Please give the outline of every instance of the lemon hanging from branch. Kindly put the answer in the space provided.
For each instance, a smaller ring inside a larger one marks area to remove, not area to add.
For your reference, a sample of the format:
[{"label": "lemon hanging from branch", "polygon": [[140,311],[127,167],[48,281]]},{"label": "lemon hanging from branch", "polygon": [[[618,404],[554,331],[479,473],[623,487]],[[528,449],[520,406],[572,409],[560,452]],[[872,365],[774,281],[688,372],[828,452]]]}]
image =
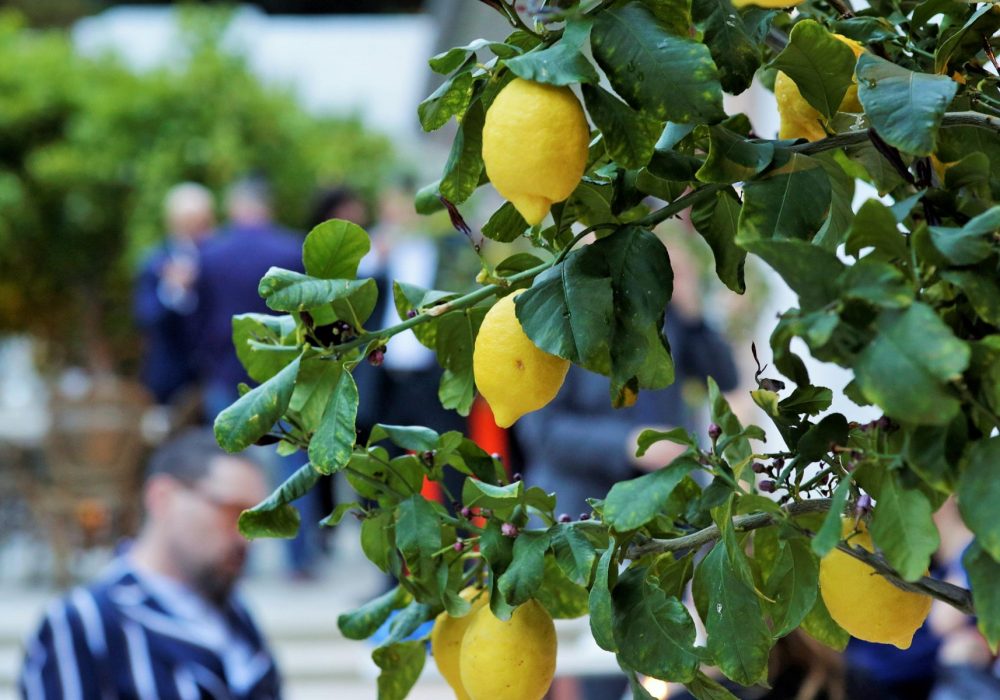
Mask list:
[{"label": "lemon hanging from branch", "polygon": [[552,86],[516,78],[501,91],[488,110],[483,130],[483,159],[488,176],[499,193],[509,200],[530,225],[538,224],[548,213],[552,204],[567,199],[583,176],[586,167],[590,134],[586,117],[578,100],[568,88]]},{"label": "lemon hanging from branch", "polygon": [[524,332],[515,314],[515,298],[523,289],[498,301],[485,316],[476,339],[473,354],[473,368],[476,385],[490,407],[498,426],[507,428],[523,415],[543,407],[554,398],[562,385],[569,367],[569,361],[547,353],[535,346]]},{"label": "lemon hanging from branch", "polygon": [[488,603],[488,594],[484,591],[471,586],[460,592],[461,597],[473,603],[469,613],[462,617],[452,617],[446,612],[439,613],[431,634],[431,646],[433,658],[438,669],[455,693],[457,700],[471,700],[461,681],[460,668],[460,653],[464,636],[476,612]]}]

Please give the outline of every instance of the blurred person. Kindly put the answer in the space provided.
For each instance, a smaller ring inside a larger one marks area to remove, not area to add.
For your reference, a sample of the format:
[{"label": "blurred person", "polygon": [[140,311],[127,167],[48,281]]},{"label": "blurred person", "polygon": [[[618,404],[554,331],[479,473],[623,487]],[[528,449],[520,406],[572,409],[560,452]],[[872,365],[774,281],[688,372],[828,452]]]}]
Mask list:
[{"label": "blurred person", "polygon": [[144,354],[140,378],[160,404],[167,404],[183,389],[192,385],[196,377],[192,352],[191,318],[198,305],[197,282],[200,263],[200,250],[215,228],[215,203],[212,193],[201,185],[187,181],[171,188],[165,197],[164,214],[168,237],[144,262],[136,282],[133,307],[134,317],[144,336]]},{"label": "blurred person", "polygon": [[[272,266],[304,273],[302,257],[302,236],[277,224],[273,219],[272,192],[267,181],[257,176],[237,181],[229,190],[226,198],[227,224],[204,246],[197,288],[199,303],[194,326],[197,334],[197,370],[203,393],[205,415],[210,422],[238,398],[237,384],[250,381],[238,358],[232,339],[232,317],[246,313],[273,314],[258,293],[260,281]],[[289,540],[287,546],[290,574],[293,579],[307,580],[314,577],[320,549],[319,520],[321,516],[315,499],[304,499],[298,504],[302,517],[302,526],[295,538]],[[280,457],[271,449],[260,448],[259,454],[271,473],[273,485],[277,486],[301,466],[304,458],[298,455]]]},{"label": "blurred person", "polygon": [[20,680],[21,697],[31,700],[118,698],[229,698],[236,700],[281,698],[280,680],[275,661],[235,588],[247,557],[248,542],[236,528],[240,512],[260,502],[268,492],[265,479],[256,463],[221,451],[209,430],[192,429],[158,448],[149,461],[142,495],[146,518],[136,540],[95,583],[75,589],[50,607],[36,634],[29,640]]},{"label": "blurred person", "polygon": [[[686,449],[668,440],[653,444],[641,458],[635,455],[639,435],[646,429],[668,430],[676,427],[695,428],[682,394],[685,382],[713,377],[723,392],[731,391],[738,385],[738,375],[730,348],[720,334],[708,326],[701,314],[699,285],[693,261],[683,251],[682,245],[670,249],[674,277],[673,294],[665,315],[664,331],[667,336],[675,368],[675,382],[665,389],[640,391],[634,406],[616,409],[611,406],[609,378],[572,365],[556,398],[544,408],[521,417],[513,429],[524,454],[526,479],[529,484],[557,494],[557,510],[575,518],[591,511],[586,498],[603,498],[615,483],[664,467]],[[618,675],[556,681],[579,686],[580,700],[595,700],[619,696],[627,684],[623,676]]]}]

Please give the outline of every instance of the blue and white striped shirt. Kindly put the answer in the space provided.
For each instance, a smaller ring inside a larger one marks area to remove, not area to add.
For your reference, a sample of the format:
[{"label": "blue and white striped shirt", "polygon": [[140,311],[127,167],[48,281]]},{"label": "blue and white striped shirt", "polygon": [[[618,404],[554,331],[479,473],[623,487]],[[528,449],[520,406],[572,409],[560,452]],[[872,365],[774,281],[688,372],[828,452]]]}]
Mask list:
[{"label": "blue and white striped shirt", "polygon": [[124,558],[115,563],[104,577],[88,587],[77,588],[50,607],[36,634],[28,641],[20,685],[23,699],[32,700],[280,700],[280,676],[273,658],[245,607],[233,596],[223,610],[214,608],[176,583],[137,572]]}]

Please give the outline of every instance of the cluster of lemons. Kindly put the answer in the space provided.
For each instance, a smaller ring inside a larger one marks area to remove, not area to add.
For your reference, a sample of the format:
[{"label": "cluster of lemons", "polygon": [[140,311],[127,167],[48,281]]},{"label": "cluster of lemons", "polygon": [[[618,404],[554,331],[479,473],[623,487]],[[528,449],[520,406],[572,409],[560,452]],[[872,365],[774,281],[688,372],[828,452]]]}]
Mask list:
[{"label": "cluster of lemons", "polygon": [[445,612],[438,616],[431,635],[432,654],[439,670],[454,691],[458,700],[541,700],[551,684],[555,672],[557,640],[554,625],[547,611],[536,600],[530,600],[516,609],[509,620],[503,622],[494,616],[488,605],[487,591],[470,587],[461,592],[462,597],[472,602],[471,612],[462,617],[452,617]]}]

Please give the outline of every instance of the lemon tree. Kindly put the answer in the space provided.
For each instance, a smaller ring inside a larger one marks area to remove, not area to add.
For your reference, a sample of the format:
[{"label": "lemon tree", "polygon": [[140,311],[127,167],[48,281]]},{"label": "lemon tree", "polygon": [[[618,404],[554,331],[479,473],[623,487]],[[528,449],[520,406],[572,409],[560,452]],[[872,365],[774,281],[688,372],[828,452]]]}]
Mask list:
[{"label": "lemon tree", "polygon": [[[215,423],[219,443],[234,452],[259,442],[302,457],[302,470],[239,521],[246,536],[291,536],[301,524],[293,503],[324,474],[343,473],[357,494],[323,521],[333,527],[349,512],[361,519],[361,546],[370,560],[398,581],[396,589],[339,618],[344,635],[364,640],[394,612],[388,638],[373,651],[381,699],[405,698],[426,663],[425,640],[408,638],[424,621],[435,620],[436,662],[461,698],[498,698],[496,662],[534,669],[514,693],[535,698],[548,684],[554,650],[549,619],[588,616],[593,637],[627,672],[686,684],[700,699],[728,697],[706,666],[745,686],[764,682],[774,641],[798,629],[839,650],[851,635],[904,648],[934,599],[971,614],[991,646],[1000,642],[1000,524],[993,507],[1000,494],[1000,267],[1000,94],[992,45],[1000,10],[989,4],[875,0],[859,11],[843,0],[759,4],[726,0],[538,0],[521,7],[505,0],[483,0],[483,12],[498,11],[513,27],[505,41],[476,40],[429,59],[443,81],[416,114],[425,130],[458,126],[440,178],[420,191],[415,206],[426,213],[443,207],[478,246],[525,239],[535,250],[483,268],[474,291],[462,294],[396,284],[392,296],[403,322],[379,329],[368,320],[378,288],[355,273],[370,244],[366,232],[346,222],[330,221],[312,231],[304,244],[305,275],[271,269],[259,287],[274,315],[238,317],[233,340],[255,383]],[[444,368],[439,395],[443,406],[467,414],[478,387],[505,425],[553,398],[570,363],[609,377],[609,403],[627,407],[641,391],[669,386],[675,374],[662,323],[675,284],[668,252],[651,230],[683,213],[712,250],[719,279],[734,295],[746,292],[748,255],[772,269],[797,294],[797,304],[780,315],[769,337],[773,366],[759,367],[751,394],[781,439],[768,443],[760,426],[742,425],[710,379],[711,425],[707,435],[648,431],[638,440],[640,452],[665,439],[681,444],[684,453],[662,468],[592,495],[592,512],[579,520],[558,516],[558,496],[508,475],[500,461],[458,432],[441,434],[420,426],[377,425],[364,445],[355,436],[358,391],[351,369],[379,355],[388,337],[411,329]],[[962,557],[970,590],[926,577],[941,538],[931,516],[953,495],[975,540]],[[783,133],[766,133],[743,114],[727,112],[723,97],[744,93],[754,81],[774,88]],[[798,349],[848,370],[845,398],[880,415],[870,423],[831,409],[835,392],[813,382]],[[467,477],[442,505],[421,496],[421,485],[454,470]],[[493,188],[508,200],[484,219],[467,202],[478,188]],[[390,459],[388,443],[405,454]]]}]

